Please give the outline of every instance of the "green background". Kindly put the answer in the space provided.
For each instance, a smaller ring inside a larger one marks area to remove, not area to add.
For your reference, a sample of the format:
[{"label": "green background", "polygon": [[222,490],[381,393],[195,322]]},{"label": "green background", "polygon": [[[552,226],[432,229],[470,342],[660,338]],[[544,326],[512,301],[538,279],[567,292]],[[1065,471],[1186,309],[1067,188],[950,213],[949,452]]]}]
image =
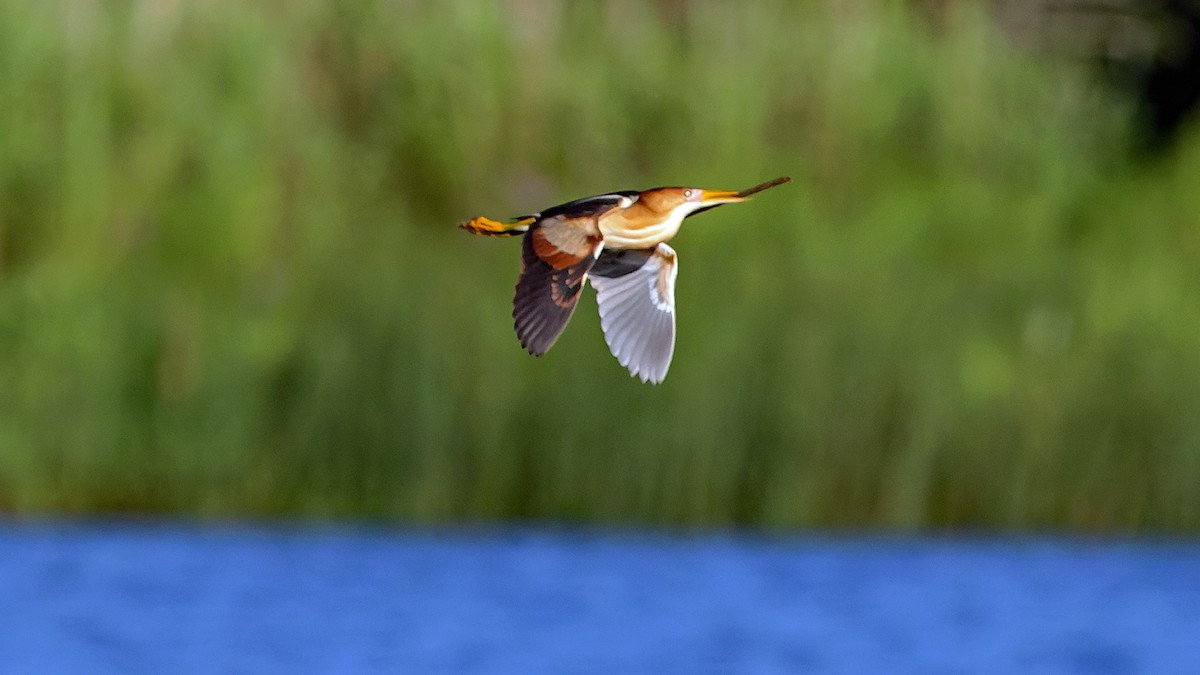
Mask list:
[{"label": "green background", "polygon": [[[1024,48],[974,4],[924,17],[898,3],[546,2],[0,2],[0,514],[168,513],[205,518],[362,518],[424,523],[513,519],[710,526],[1191,531],[1200,530],[1200,134],[1186,132],[1172,151],[1152,159],[1132,153],[1133,104],[1126,94],[1100,84],[1088,63]],[[606,350],[590,290],[559,344],[543,359],[524,354],[511,330],[511,297],[519,260],[518,242],[471,237],[454,226],[475,214],[503,218],[589,194],[676,184],[735,190],[784,174],[793,183],[688,221],[672,244],[680,254],[678,347],[667,382],[654,388],[631,379]]]}]

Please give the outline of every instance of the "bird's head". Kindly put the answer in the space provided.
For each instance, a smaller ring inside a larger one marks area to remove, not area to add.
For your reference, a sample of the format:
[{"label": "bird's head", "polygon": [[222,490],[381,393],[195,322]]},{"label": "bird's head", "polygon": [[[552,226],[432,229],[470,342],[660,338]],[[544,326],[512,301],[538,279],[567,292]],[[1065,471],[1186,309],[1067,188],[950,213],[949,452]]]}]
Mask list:
[{"label": "bird's head", "polygon": [[745,198],[735,191],[713,190],[685,187],[655,188],[641,193],[638,201],[653,211],[665,217],[673,215],[684,217],[724,204],[745,201]]}]

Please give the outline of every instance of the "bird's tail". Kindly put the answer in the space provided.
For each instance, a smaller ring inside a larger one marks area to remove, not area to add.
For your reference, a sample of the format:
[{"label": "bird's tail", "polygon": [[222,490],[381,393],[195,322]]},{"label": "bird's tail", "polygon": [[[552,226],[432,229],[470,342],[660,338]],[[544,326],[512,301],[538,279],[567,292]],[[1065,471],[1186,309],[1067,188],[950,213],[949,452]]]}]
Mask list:
[{"label": "bird's tail", "polygon": [[503,223],[481,216],[460,224],[461,228],[473,234],[485,236],[495,236],[508,237],[527,232],[529,227],[536,219],[532,217],[521,218],[508,223]]}]

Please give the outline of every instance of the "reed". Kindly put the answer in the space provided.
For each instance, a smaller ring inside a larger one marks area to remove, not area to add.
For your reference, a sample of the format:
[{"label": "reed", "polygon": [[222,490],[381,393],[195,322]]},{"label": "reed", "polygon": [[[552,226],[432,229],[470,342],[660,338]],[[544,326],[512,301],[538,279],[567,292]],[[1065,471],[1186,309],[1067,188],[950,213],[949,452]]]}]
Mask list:
[{"label": "reed", "polygon": [[[1095,84],[1086,68],[1017,52],[981,12],[964,8],[933,27],[894,3],[378,2],[0,2],[0,511],[21,515],[151,511],[203,518],[374,518],[418,523],[518,519],[708,526],[1144,530],[1200,530],[1200,274],[1200,137],[1155,163],[1127,158],[1129,102]],[[541,360],[524,355],[511,331],[510,303],[518,256],[515,242],[468,237],[454,226],[471,215],[511,216],[591,193],[668,184],[737,187],[785,174],[795,179],[743,206],[690,219],[679,237],[679,341],[671,374],[658,388],[634,382],[606,351],[590,293],[558,345]]]}]

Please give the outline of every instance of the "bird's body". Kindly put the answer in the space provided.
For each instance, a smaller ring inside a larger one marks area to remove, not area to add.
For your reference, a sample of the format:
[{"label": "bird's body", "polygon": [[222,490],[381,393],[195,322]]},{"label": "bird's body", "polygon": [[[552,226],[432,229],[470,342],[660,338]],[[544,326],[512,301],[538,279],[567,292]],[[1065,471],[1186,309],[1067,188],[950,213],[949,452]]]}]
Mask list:
[{"label": "bird's body", "polygon": [[677,234],[685,217],[719,205],[743,201],[749,195],[789,180],[782,178],[739,192],[673,187],[640,191],[622,191],[575,200],[504,223],[480,217],[461,225],[474,234],[500,236],[523,234],[521,271],[514,296],[514,327],[523,347],[535,355],[542,355],[553,345],[571,317],[585,281],[590,279],[597,293],[602,328],[611,352],[632,375],[657,384],[665,377],[673,352],[675,332],[674,284],[678,269],[676,252],[665,243]]}]

